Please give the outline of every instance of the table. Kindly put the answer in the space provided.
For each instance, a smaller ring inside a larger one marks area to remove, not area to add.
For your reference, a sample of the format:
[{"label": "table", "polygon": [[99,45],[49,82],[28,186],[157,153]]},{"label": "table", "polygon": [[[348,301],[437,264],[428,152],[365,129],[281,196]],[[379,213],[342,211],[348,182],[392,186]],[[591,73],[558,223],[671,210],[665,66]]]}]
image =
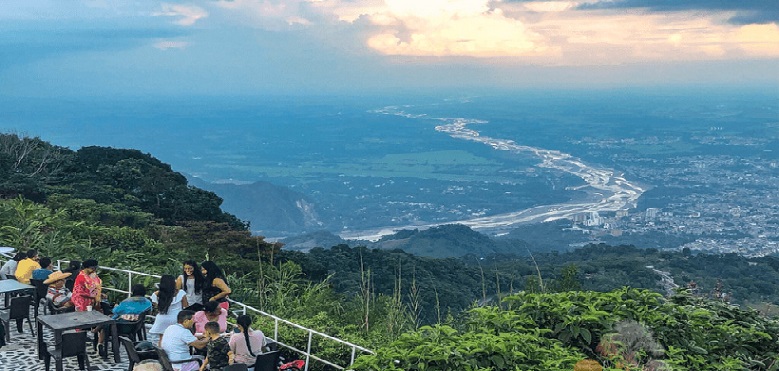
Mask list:
[{"label": "table", "polygon": [[7,279],[3,280],[0,280],[0,294],[5,294],[4,305],[3,309],[9,308],[9,298],[11,293],[19,292],[28,291],[34,292],[34,286],[26,284],[21,283],[13,279]]},{"label": "table", "polygon": [[96,326],[103,325],[104,330],[110,329],[112,344],[112,349],[115,364],[121,362],[119,350],[119,343],[116,323],[112,318],[97,311],[88,311],[84,312],[73,312],[51,315],[42,315],[37,317],[37,331],[38,355],[39,359],[43,359],[42,347],[46,346],[43,340],[43,325],[54,331],[55,347],[62,343],[62,335],[64,331],[76,329],[89,329]]}]

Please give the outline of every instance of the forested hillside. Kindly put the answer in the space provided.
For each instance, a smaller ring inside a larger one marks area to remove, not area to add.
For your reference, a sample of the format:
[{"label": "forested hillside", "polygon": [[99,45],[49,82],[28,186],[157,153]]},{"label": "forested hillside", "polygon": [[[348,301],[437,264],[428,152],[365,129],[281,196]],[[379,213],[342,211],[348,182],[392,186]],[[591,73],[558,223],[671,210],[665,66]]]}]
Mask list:
[{"label": "forested hillside", "polygon": [[[660,364],[680,370],[733,369],[777,370],[779,325],[757,312],[727,304],[727,300],[768,309],[778,301],[779,263],[774,257],[748,259],[734,255],[712,256],[621,246],[594,245],[566,253],[535,253],[531,256],[496,254],[488,239],[462,226],[448,226],[427,232],[407,231],[384,240],[425,240],[425,246],[484,241],[486,250],[456,258],[421,257],[399,250],[341,246],[314,248],[307,253],[286,250],[251,233],[237,218],[221,211],[219,196],[188,185],[185,178],[152,156],[135,151],[90,146],[74,152],[36,139],[7,134],[0,137],[0,243],[24,251],[34,248],[55,259],[98,259],[101,264],[161,274],[180,274],[182,260],[215,260],[227,271],[233,298],[317,330],[379,350],[376,357],[363,357],[356,365],[359,369],[450,370],[571,370],[574,364],[587,357],[614,368],[660,370]],[[662,298],[658,270],[667,271],[682,287],[695,280],[695,289],[682,292],[667,300]],[[316,343],[319,356],[345,361],[350,358],[349,350]],[[638,334],[652,346],[633,351],[622,348],[624,334]],[[293,344],[303,348],[307,340],[305,332],[289,329]],[[103,281],[126,289],[127,281],[101,271]],[[258,319],[256,326],[267,330],[271,324]],[[320,363],[312,369],[327,369]]]}]

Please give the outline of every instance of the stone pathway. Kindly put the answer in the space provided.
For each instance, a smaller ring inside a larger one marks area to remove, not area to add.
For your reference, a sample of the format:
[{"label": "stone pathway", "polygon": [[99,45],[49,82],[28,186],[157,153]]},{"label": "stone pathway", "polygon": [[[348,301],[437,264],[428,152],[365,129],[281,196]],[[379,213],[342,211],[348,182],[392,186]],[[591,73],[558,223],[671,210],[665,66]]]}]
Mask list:
[{"label": "stone pathway", "polygon": [[[37,358],[37,337],[30,333],[29,325],[25,321],[22,334],[18,333],[15,322],[11,320],[10,336],[11,340],[4,346],[0,348],[0,371],[40,371],[45,370],[44,361]],[[122,363],[113,364],[113,355],[110,351],[110,343],[109,345],[108,360],[103,360],[92,348],[92,343],[88,342],[87,347],[90,369],[97,370],[127,370],[129,365],[125,349],[120,344],[119,351]],[[77,357],[64,358],[63,366],[65,371],[78,370]],[[49,344],[53,344],[53,332],[44,327],[44,340]],[[54,360],[52,358],[51,371],[55,370]],[[32,326],[36,328],[34,321]],[[93,336],[89,334],[89,339]]]}]

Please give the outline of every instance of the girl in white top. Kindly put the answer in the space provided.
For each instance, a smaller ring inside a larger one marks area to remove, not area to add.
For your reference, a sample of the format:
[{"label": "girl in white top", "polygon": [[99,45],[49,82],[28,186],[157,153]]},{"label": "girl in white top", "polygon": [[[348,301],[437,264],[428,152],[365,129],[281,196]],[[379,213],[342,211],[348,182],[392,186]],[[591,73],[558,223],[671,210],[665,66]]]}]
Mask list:
[{"label": "girl in white top", "polygon": [[[253,366],[255,363],[258,354],[262,354],[262,348],[265,344],[265,338],[262,331],[251,329],[252,318],[248,315],[242,315],[237,317],[237,328],[241,331],[238,333],[233,333],[230,338],[229,342],[230,348],[234,355],[234,363],[240,363]],[[246,347],[248,343],[250,346]]]},{"label": "girl in white top", "polygon": [[[203,279],[201,270],[196,262],[191,260],[188,260],[183,263],[183,274],[178,276],[176,280],[176,288],[183,290],[186,292],[187,301],[190,306],[197,304],[203,305],[202,299]],[[198,306],[197,308],[191,308],[191,310],[199,311],[203,308]]]},{"label": "girl in white top", "polygon": [[183,290],[176,289],[175,280],[172,275],[163,275],[160,280],[159,289],[151,296],[151,300],[158,312],[153,325],[148,333],[160,336],[160,341],[165,330],[169,326],[177,323],[177,316],[180,311],[188,305],[186,294]]}]

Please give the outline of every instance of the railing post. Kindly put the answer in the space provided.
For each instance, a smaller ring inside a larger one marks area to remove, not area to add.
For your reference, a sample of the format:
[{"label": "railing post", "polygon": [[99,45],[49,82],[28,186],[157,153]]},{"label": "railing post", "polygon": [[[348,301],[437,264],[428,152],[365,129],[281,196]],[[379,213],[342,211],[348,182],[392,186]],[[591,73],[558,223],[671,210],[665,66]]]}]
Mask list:
[{"label": "railing post", "polygon": [[131,297],[132,283],[132,272],[128,272],[128,295],[127,293],[128,298]]},{"label": "railing post", "polygon": [[351,358],[350,365],[354,364],[356,353],[356,347],[354,346],[352,346]]},{"label": "railing post", "polygon": [[306,359],[305,370],[303,371],[308,371],[309,367],[311,353],[311,349],[313,332],[309,329],[308,343],[307,348],[306,355]]},{"label": "railing post", "polygon": [[279,326],[277,317],[274,317],[274,339],[277,343],[279,341],[278,336],[278,328]]}]

